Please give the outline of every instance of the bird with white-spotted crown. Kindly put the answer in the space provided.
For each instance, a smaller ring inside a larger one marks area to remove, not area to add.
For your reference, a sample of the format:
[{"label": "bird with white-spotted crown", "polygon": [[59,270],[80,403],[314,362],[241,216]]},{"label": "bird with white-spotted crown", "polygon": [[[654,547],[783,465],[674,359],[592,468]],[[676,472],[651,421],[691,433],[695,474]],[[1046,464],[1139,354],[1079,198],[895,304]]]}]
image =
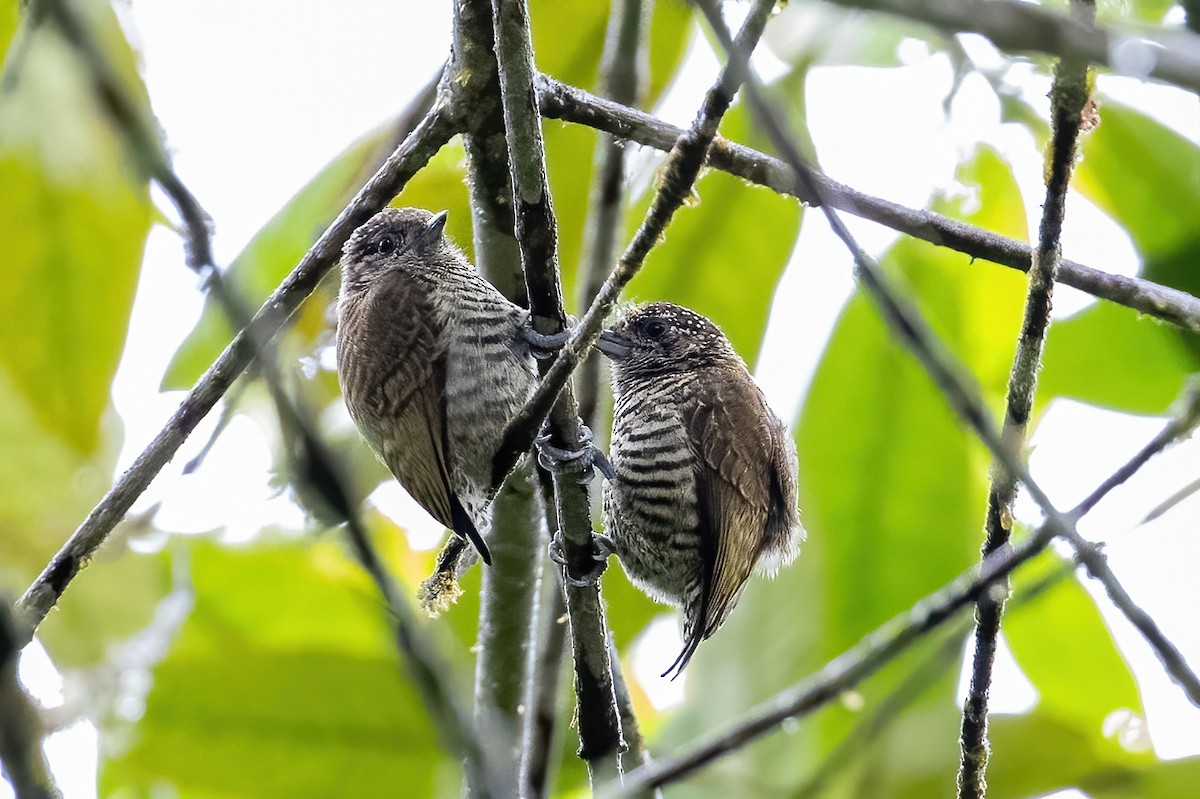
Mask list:
[{"label": "bird with white-spotted crown", "polygon": [[681,673],[702,641],[713,635],[733,610],[753,570],[771,575],[794,558],[804,537],[797,506],[797,459],[792,439],[722,331],[705,317],[673,303],[657,302],[632,308],[615,327],[602,333],[596,347],[612,360],[614,411],[610,461],[616,476],[605,485],[604,522],[617,557],[630,580],[655,600],[683,607],[683,650],[663,675]]},{"label": "bird with white-spotted crown", "polygon": [[[472,267],[462,252],[443,234],[447,213],[434,214],[418,208],[385,208],[354,232],[344,246],[337,330],[338,376],[349,413],[367,442],[406,490],[431,516],[472,544],[486,564],[492,562],[486,539],[489,503],[499,486],[493,484],[493,459],[507,424],[536,388],[535,355],[560,344],[562,339],[533,332],[528,312],[507,299]],[[456,572],[462,547],[447,546],[434,577],[424,585],[422,601],[430,613],[442,610],[457,595]]]}]

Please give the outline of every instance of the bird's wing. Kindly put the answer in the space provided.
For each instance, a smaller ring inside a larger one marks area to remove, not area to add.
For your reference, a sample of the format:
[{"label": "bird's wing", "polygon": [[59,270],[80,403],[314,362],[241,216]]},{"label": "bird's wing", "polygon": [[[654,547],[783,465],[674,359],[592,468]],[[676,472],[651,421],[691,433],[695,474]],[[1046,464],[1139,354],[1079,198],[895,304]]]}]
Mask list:
[{"label": "bird's wing", "polygon": [[392,317],[388,332],[388,348],[401,354],[382,386],[383,416],[394,421],[396,435],[379,443],[386,464],[398,480],[420,505],[442,524],[472,541],[485,563],[490,563],[490,552],[454,490],[449,463],[449,445],[445,409],[445,357],[437,345],[437,332],[429,322],[433,315],[427,308],[417,307],[408,313],[398,312]]},{"label": "bird's wing", "polygon": [[765,412],[765,402],[754,384],[738,375],[707,382],[705,395],[684,406],[683,421],[696,456],[696,481],[702,568],[699,597],[685,606],[684,632],[685,648],[672,668],[678,673],[684,667],[698,645],[720,627],[736,603],[766,541],[772,518],[779,516],[778,499],[787,492],[779,483],[790,478],[777,475],[776,459],[771,457],[775,444],[774,417]]}]

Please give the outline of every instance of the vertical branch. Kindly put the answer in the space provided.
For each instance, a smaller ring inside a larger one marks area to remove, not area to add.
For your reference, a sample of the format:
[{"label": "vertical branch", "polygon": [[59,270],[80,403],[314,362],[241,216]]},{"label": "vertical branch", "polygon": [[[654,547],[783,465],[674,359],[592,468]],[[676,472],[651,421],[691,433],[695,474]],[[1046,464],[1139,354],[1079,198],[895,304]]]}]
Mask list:
[{"label": "vertical branch", "polygon": [[[517,238],[521,253],[533,327],[541,333],[556,333],[564,328],[565,316],[557,258],[557,223],[553,213],[545,169],[544,148],[533,86],[534,72],[528,18],[524,0],[493,0],[492,6],[501,93],[509,153]],[[587,762],[593,778],[618,776],[623,742],[613,693],[612,663],[608,657],[606,623],[598,584],[566,586],[575,666],[581,755]],[[590,572],[594,559],[589,495],[586,482],[557,474],[554,479],[555,509],[572,578],[579,580]],[[549,416],[551,438],[558,447],[577,449],[582,439],[577,404],[569,384],[559,395]]]},{"label": "vertical branch", "polygon": [[[502,764],[504,793],[518,793],[518,765],[522,760],[523,706],[526,700],[540,560],[543,538],[542,511],[530,468],[525,464],[509,475],[493,502],[489,540],[494,562],[482,575],[475,686],[475,720],[481,736],[496,750],[495,760]],[[490,5],[486,0],[458,0],[454,14],[451,107],[462,131],[467,156],[476,266],[509,299],[523,306],[528,303],[521,271],[520,254],[514,235],[512,189]]]},{"label": "vertical branch", "polygon": [[[606,133],[601,133],[595,147],[595,171],[584,238],[578,305],[584,309],[598,292],[612,262],[624,216],[625,144]],[[646,56],[643,33],[654,4],[653,0],[613,0],[609,11],[604,53],[600,65],[606,95],[616,102],[631,104],[637,101]],[[596,445],[602,446],[600,432],[608,392],[600,388],[605,382],[606,367],[599,353],[591,353],[582,363],[576,377],[581,421],[596,433]],[[613,668],[613,684],[622,731],[627,749],[622,764],[640,763],[643,755],[642,738],[620,668]],[[544,674],[534,690],[557,693],[557,672]],[[566,611],[561,594],[545,609],[556,617]],[[533,739],[533,751],[545,750],[550,741]],[[549,618],[541,629],[562,631],[562,627]],[[611,647],[607,654],[614,663],[618,662],[617,648]],[[561,638],[547,641],[547,645],[561,645]]]},{"label": "vertical branch", "polygon": [[[1087,62],[1076,58],[1059,60],[1051,93],[1052,115],[1052,137],[1046,157],[1046,194],[1036,247],[1029,272],[1029,284],[1023,322],[1010,375],[1001,441],[1011,458],[1018,461],[1022,456],[1051,310],[1053,289],[1061,259],[1061,235],[1068,188],[1074,163],[1082,113],[1089,96]],[[989,693],[1000,625],[1010,588],[1007,578],[982,594],[976,605],[976,627],[971,682],[963,707],[960,740],[960,764],[957,781],[959,799],[979,799],[986,794],[986,772],[989,755],[987,734]],[[1013,521],[1013,506],[1017,493],[1017,476],[999,462],[994,462],[985,520],[986,536],[981,555],[985,558],[1009,543]],[[1093,17],[1094,9],[1089,3],[1076,0],[1071,4],[1077,16]]]},{"label": "vertical branch", "polygon": [[[537,600],[529,683],[522,747],[523,751],[520,774],[523,795],[535,799],[549,795],[551,787],[552,757],[559,747],[560,713],[560,679],[563,669],[567,638],[567,612],[563,589],[558,580],[557,572],[547,560],[543,560]],[[552,503],[552,498],[547,497],[547,507]]]},{"label": "vertical branch", "polygon": [[7,778],[15,793],[16,799],[54,799],[61,796],[53,781],[42,750],[42,722],[37,709],[20,684],[17,669],[22,637],[15,628],[8,600],[0,596],[0,777]]}]

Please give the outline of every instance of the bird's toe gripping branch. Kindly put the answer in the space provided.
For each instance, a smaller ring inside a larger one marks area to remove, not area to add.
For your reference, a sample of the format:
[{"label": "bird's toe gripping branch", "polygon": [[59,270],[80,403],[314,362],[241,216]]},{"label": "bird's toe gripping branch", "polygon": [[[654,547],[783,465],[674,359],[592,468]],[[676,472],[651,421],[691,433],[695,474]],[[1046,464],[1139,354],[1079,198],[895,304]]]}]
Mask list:
[{"label": "bird's toe gripping branch", "polygon": [[593,434],[586,425],[580,425],[580,439],[577,449],[561,448],[550,444],[550,434],[544,424],[541,434],[534,440],[538,451],[538,462],[544,468],[554,474],[577,474],[582,485],[590,482],[594,475],[593,469],[599,470],[606,479],[611,480],[615,479],[615,473],[611,464],[605,454],[593,444]]},{"label": "bird's toe gripping branch", "polygon": [[532,319],[528,319],[522,329],[522,335],[529,347],[532,356],[540,360],[553,358],[569,339],[571,331],[578,321],[574,316],[568,316],[566,327],[557,333],[548,334],[537,331],[533,324]]},{"label": "bird's toe gripping branch", "polygon": [[606,535],[593,531],[591,535],[592,553],[591,557],[594,562],[590,569],[580,577],[574,577],[565,550],[565,543],[561,530],[556,530],[549,544],[548,553],[551,560],[564,568],[564,578],[568,584],[577,587],[584,587],[596,583],[607,567],[607,559],[615,550],[614,542]]}]

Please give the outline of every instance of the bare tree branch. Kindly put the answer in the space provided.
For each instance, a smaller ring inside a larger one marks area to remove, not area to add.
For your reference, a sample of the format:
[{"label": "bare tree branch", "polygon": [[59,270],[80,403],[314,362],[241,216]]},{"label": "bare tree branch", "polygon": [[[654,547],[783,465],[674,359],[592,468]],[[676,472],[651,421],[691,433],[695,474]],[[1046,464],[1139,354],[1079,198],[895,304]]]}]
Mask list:
[{"label": "bare tree branch", "polygon": [[[539,799],[550,794],[554,755],[560,748],[561,727],[560,720],[560,689],[567,643],[567,613],[564,590],[558,578],[558,568],[547,559],[542,559],[535,614],[537,627],[534,633],[529,672],[529,691],[527,697],[520,772],[524,795],[533,799]],[[614,681],[619,673],[617,668],[614,672]]]},{"label": "bare tree branch", "polygon": [[241,331],[193,387],[166,425],[93,509],[17,603],[16,615],[26,641],[118,522],[253,358],[252,340],[268,340],[285,325],[293,313],[340,257],[342,244],[355,229],[386,204],[455,132],[443,98],[439,100],[303,257],[298,265],[255,313],[249,329]]},{"label": "bare tree branch", "polygon": [[[625,205],[624,186],[625,144],[601,133],[596,144],[595,169],[586,219],[584,257],[579,269],[579,306],[585,308],[596,295],[614,257],[617,235],[622,226]],[[538,645],[538,671],[531,685],[534,696],[530,697],[526,745],[526,760],[530,795],[546,795],[547,759],[557,719],[558,677],[565,640],[565,626],[558,620],[567,611],[560,587],[559,592],[543,592]],[[637,99],[645,54],[643,31],[648,24],[654,0],[612,0],[600,68],[607,96],[622,103],[633,104]],[[580,420],[596,434],[595,446],[604,447],[606,438],[601,430],[604,400],[609,393],[600,389],[606,369],[598,352],[587,356],[576,374]],[[610,646],[614,688],[623,738],[629,748],[622,761],[638,764],[642,756],[641,738],[615,650]],[[559,576],[556,570],[543,569],[543,579]]]},{"label": "bare tree branch", "polygon": [[[532,87],[534,71],[530,29],[524,0],[493,0],[492,6],[502,103],[509,151],[517,239],[521,252],[532,323],[542,334],[562,331],[565,321],[557,253],[557,224],[551,205],[539,116]],[[567,606],[570,617],[575,664],[581,754],[594,780],[620,774],[620,754],[624,747],[613,688],[612,663],[608,656],[606,627],[598,583],[567,586]],[[590,503],[586,481],[558,473],[554,477],[555,509],[573,582],[582,579],[594,565]],[[576,450],[583,441],[577,405],[570,386],[564,387],[548,417],[552,441],[561,448]]]},{"label": "bare tree branch", "polygon": [[18,799],[58,799],[61,795],[53,780],[42,750],[43,725],[39,710],[21,686],[17,671],[19,654],[23,644],[19,643],[21,634],[13,623],[7,598],[0,598],[0,779],[7,779]]},{"label": "bare tree branch", "polygon": [[1039,52],[1055,56],[1082,58],[1095,65],[1109,67],[1116,72],[1140,78],[1150,77],[1195,91],[1200,90],[1200,36],[1187,31],[1118,31],[1095,27],[1046,7],[1012,0],[829,0],[838,5],[882,12],[922,22],[952,33],[975,32],[987,36],[999,49],[1017,52]]},{"label": "bare tree branch", "polygon": [[[1050,315],[1053,290],[1061,258],[1061,233],[1083,110],[1089,99],[1087,62],[1073,57],[1059,60],[1051,93],[1052,132],[1046,172],[1047,185],[1037,247],[1032,264],[1023,321],[1010,374],[1001,439],[1014,460],[1022,457]],[[989,694],[1000,626],[1010,589],[1007,579],[981,595],[976,605],[975,648],[969,689],[963,707],[960,740],[960,764],[957,781],[959,799],[982,799],[987,791],[986,775],[989,752],[987,735]],[[981,550],[983,558],[1009,543],[1013,521],[1013,506],[1017,493],[1016,476],[997,462],[993,468],[985,518],[986,539]],[[1071,3],[1076,15],[1090,24],[1094,18],[1094,6],[1084,0]]]},{"label": "bare tree branch", "polygon": [[1094,508],[1107,494],[1133,476],[1145,463],[1175,442],[1187,435],[1200,424],[1200,381],[1193,379],[1176,402],[1177,408],[1176,413],[1160,432],[1125,465],[1111,476],[1067,515],[1077,520]]},{"label": "bare tree branch", "polygon": [[[708,152],[706,165],[791,196],[813,206],[825,204],[916,238],[1021,271],[1028,271],[1032,255],[1031,246],[929,211],[909,208],[853,189],[833,180],[814,168],[811,175],[818,192],[810,193],[784,161],[736,143],[717,138]],[[662,150],[671,148],[683,131],[643,112],[595,96],[542,75],[536,81],[543,115],[596,128],[617,137]],[[1143,279],[1110,274],[1064,258],[1057,279],[1064,284],[1192,331],[1200,332],[1200,300],[1190,294]]]},{"label": "bare tree branch", "polygon": [[[535,608],[545,536],[543,502],[528,463],[507,475],[497,475],[498,493],[491,507],[491,528],[488,535],[494,563],[482,575],[475,678],[475,719],[483,737],[501,751],[506,767],[501,794],[518,794],[529,679],[531,675],[531,649],[535,640]],[[455,4],[452,94],[452,111],[460,122],[468,158],[468,175],[477,268],[509,299],[525,307],[528,303],[514,227],[510,173],[490,2],[486,0],[464,0]]]}]

